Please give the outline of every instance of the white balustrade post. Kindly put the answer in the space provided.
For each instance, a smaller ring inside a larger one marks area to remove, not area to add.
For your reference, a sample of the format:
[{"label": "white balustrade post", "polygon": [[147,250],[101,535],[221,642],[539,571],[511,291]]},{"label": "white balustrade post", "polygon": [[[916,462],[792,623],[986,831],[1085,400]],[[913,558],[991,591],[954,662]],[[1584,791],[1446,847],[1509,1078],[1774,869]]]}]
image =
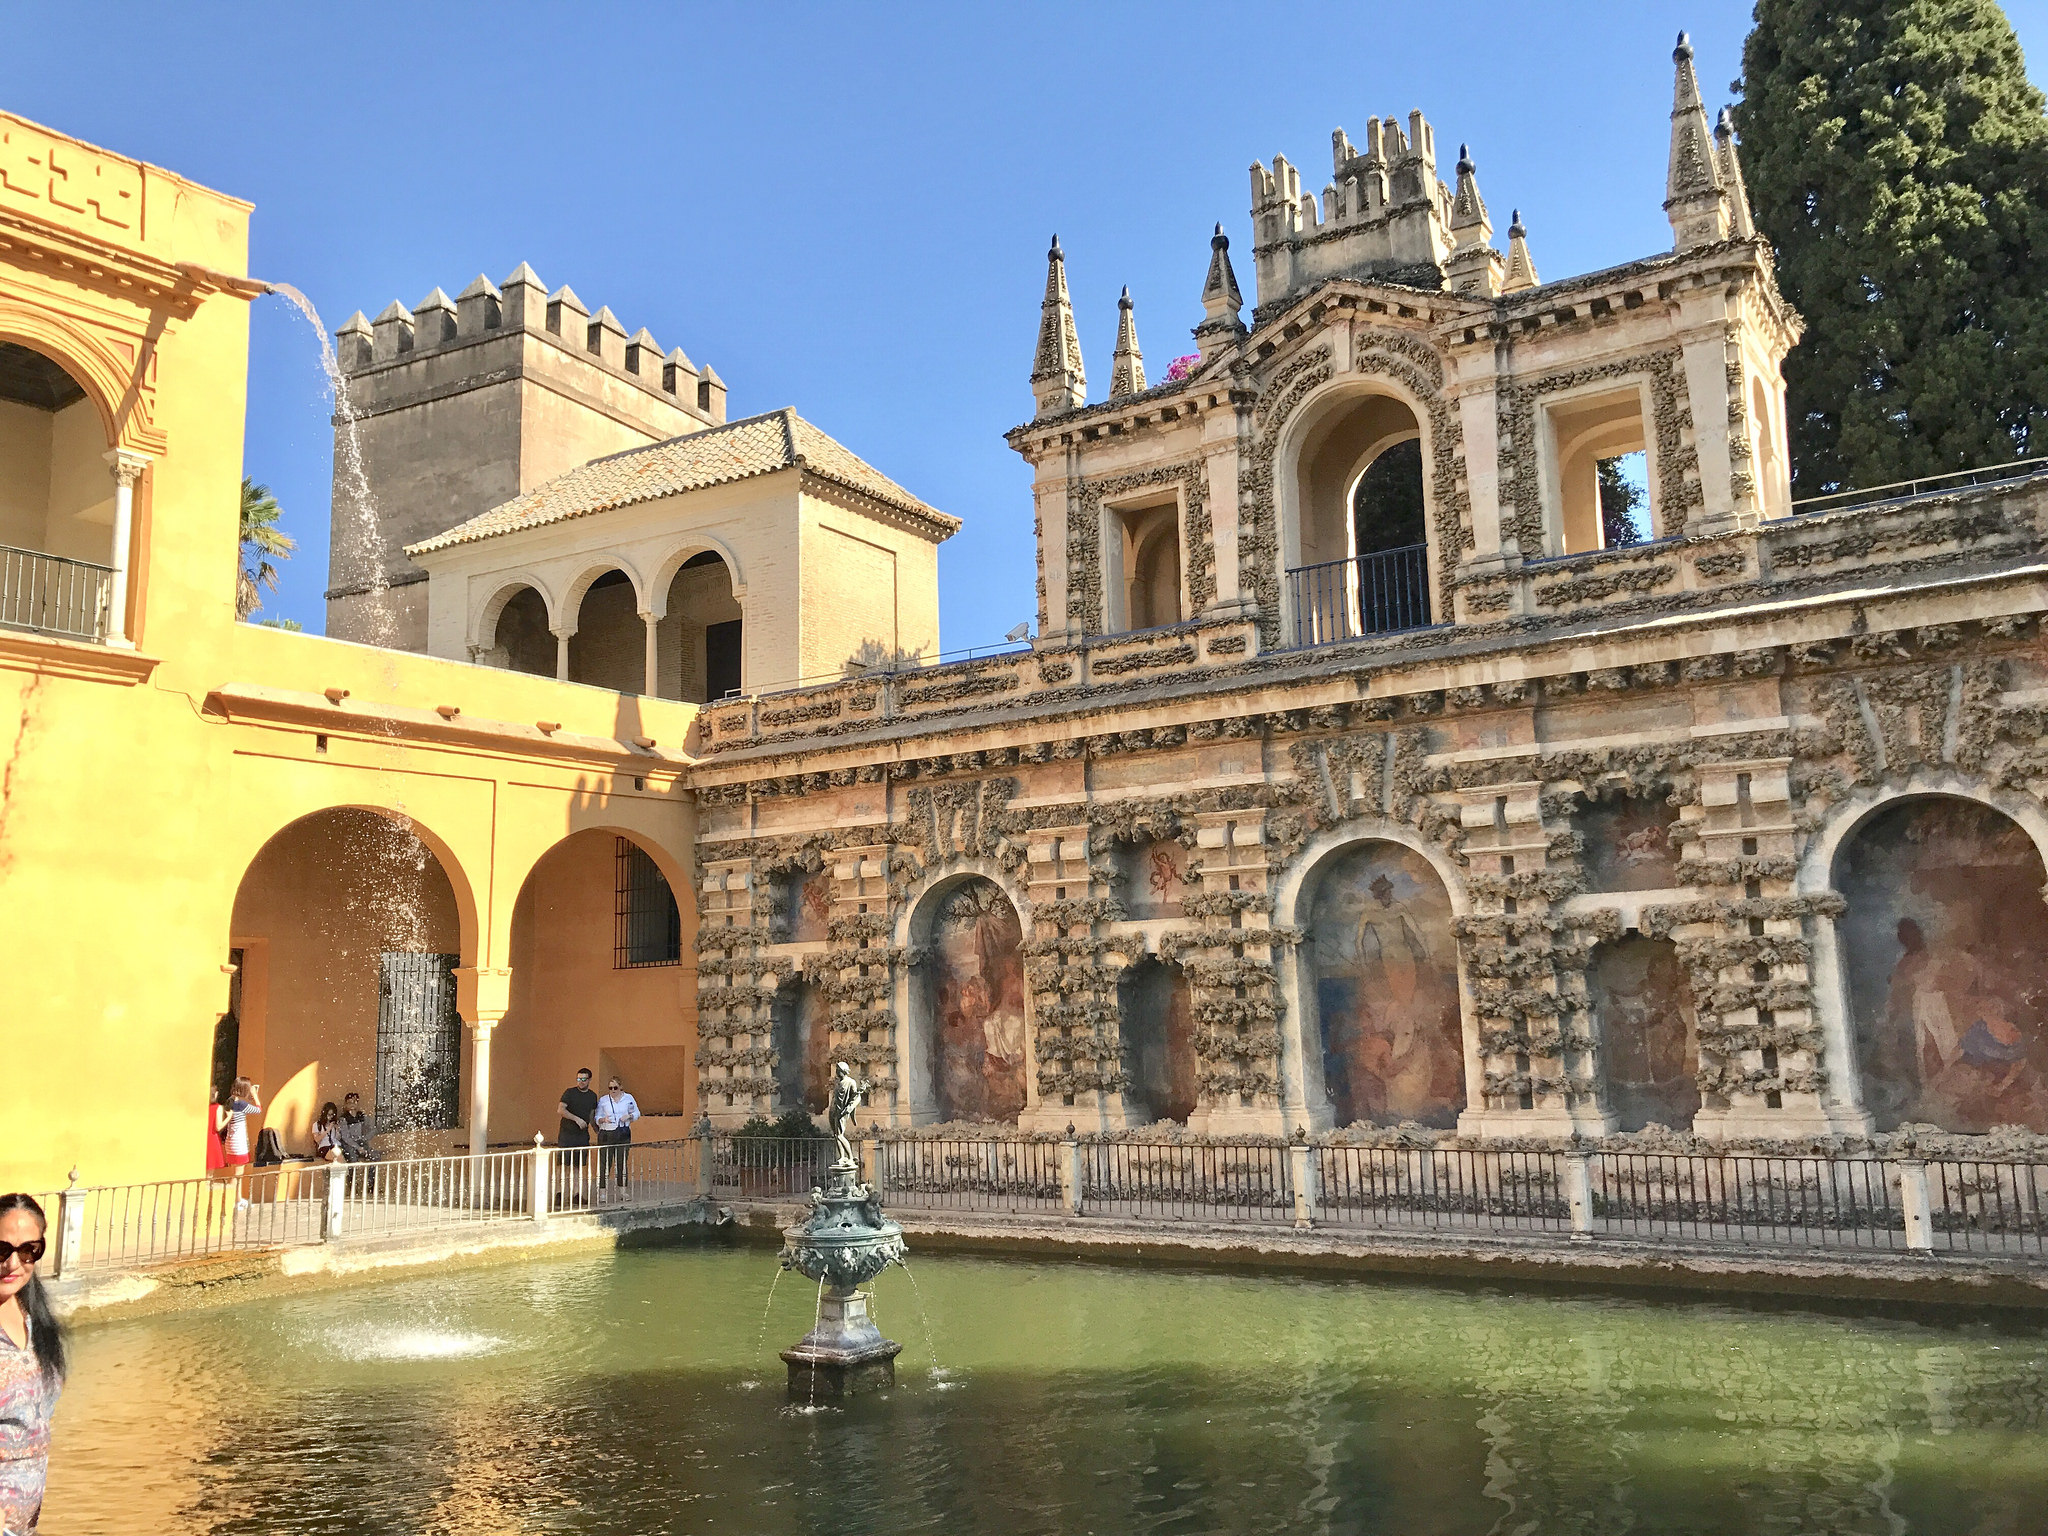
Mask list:
[{"label": "white balustrade post", "polygon": [[1062,1204],[1068,1214],[1078,1216],[1082,1214],[1084,1182],[1082,1176],[1080,1147],[1074,1136],[1074,1128],[1070,1125],[1062,1142],[1059,1170]]},{"label": "white balustrade post", "polygon": [[1902,1158],[1898,1162],[1901,1203],[1904,1220],[1906,1244],[1910,1251],[1931,1252],[1934,1248],[1931,1197],[1925,1162],[1918,1158]]},{"label": "white balustrade post", "polygon": [[323,1242],[330,1242],[343,1235],[345,1224],[345,1197],[347,1170],[346,1164],[329,1164],[326,1170],[325,1200],[321,1238]]},{"label": "white balustrade post", "polygon": [[89,1191],[79,1183],[79,1170],[74,1165],[69,1175],[69,1186],[59,1194],[58,1233],[56,1260],[50,1270],[51,1279],[57,1279],[77,1269],[83,1261],[82,1252],[85,1204]]},{"label": "white balustrade post", "polygon": [[549,1213],[550,1152],[541,1133],[536,1133],[534,1138],[533,1163],[530,1179],[530,1202],[532,1221],[543,1222],[547,1220]]},{"label": "white balustrade post", "polygon": [[1297,1230],[1310,1230],[1314,1224],[1314,1212],[1319,1196],[1316,1186],[1318,1169],[1314,1149],[1304,1141],[1296,1141],[1288,1146],[1289,1165]]},{"label": "white balustrade post", "polygon": [[113,470],[116,483],[114,522],[112,537],[111,573],[106,639],[109,644],[130,645],[126,629],[132,531],[134,485],[150,462],[148,456],[116,448],[103,456]]},{"label": "white balustrade post", "polygon": [[1594,1234],[1592,1189],[1590,1155],[1576,1150],[1562,1154],[1564,1192],[1569,1206],[1572,1239],[1576,1241],[1590,1240]]},{"label": "white balustrade post", "polygon": [[696,1194],[699,1199],[710,1200],[714,1186],[714,1132],[707,1119],[699,1122],[694,1133],[697,1149],[698,1162],[696,1178]]}]

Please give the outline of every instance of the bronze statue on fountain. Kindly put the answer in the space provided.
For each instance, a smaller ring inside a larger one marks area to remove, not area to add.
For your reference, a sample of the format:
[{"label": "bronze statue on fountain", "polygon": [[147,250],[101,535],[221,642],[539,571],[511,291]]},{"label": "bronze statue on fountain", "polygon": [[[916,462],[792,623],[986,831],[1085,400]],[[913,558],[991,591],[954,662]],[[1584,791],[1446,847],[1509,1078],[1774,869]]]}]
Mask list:
[{"label": "bronze statue on fountain", "polygon": [[872,1085],[854,1077],[847,1062],[838,1062],[827,1114],[837,1153],[822,1187],[812,1190],[810,1211],[803,1223],[786,1231],[780,1263],[822,1284],[817,1324],[796,1346],[782,1352],[792,1396],[835,1398],[894,1383],[894,1360],[902,1346],[882,1336],[868,1314],[868,1295],[857,1288],[904,1255],[901,1227],[883,1216],[875,1190],[861,1181],[861,1165],[850,1133],[856,1112]]}]

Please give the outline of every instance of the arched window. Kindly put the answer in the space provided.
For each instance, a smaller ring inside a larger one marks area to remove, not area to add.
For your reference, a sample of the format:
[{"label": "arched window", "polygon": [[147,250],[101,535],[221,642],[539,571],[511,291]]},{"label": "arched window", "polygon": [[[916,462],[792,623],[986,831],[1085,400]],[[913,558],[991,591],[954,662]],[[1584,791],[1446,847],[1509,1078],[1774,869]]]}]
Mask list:
[{"label": "arched window", "polygon": [[1291,527],[1283,529],[1289,638],[1296,645],[1319,644],[1427,626],[1435,613],[1430,591],[1427,497],[1419,420],[1406,402],[1386,394],[1360,394],[1331,405],[1302,435],[1288,499]]},{"label": "arched window", "polygon": [[526,586],[505,603],[498,616],[488,660],[499,667],[539,676],[554,677],[557,667],[557,642],[549,627],[545,600],[536,589]]},{"label": "arched window", "polygon": [[658,637],[658,688],[660,696],[701,703],[716,702],[743,687],[743,623],[741,606],[733,594],[732,570],[718,553],[706,550],[691,556],[672,577]]}]

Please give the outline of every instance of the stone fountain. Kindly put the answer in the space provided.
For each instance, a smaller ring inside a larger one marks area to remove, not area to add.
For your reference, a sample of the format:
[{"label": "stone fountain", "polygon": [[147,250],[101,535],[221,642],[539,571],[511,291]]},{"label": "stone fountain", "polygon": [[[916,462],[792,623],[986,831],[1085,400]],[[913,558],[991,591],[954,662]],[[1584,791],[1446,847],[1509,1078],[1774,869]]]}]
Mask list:
[{"label": "stone fountain", "polygon": [[799,1225],[786,1230],[780,1263],[822,1285],[816,1325],[795,1347],[782,1351],[791,1395],[810,1401],[843,1397],[894,1383],[894,1360],[903,1346],[882,1336],[868,1313],[868,1295],[857,1288],[903,1258],[904,1244],[900,1226],[883,1216],[875,1190],[861,1181],[861,1166],[849,1134],[855,1113],[871,1085],[854,1078],[847,1063],[837,1063],[827,1120],[838,1152],[822,1187],[812,1190],[809,1216]]}]

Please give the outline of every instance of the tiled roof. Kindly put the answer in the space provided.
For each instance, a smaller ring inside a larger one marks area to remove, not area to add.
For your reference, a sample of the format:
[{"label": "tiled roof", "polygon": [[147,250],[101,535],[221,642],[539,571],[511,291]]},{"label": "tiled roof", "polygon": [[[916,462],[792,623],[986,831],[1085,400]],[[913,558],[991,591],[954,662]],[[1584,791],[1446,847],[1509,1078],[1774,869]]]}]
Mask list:
[{"label": "tiled roof", "polygon": [[934,540],[957,531],[960,521],[927,505],[787,407],[591,461],[444,532],[406,547],[414,555],[794,467],[856,492],[895,511]]}]

